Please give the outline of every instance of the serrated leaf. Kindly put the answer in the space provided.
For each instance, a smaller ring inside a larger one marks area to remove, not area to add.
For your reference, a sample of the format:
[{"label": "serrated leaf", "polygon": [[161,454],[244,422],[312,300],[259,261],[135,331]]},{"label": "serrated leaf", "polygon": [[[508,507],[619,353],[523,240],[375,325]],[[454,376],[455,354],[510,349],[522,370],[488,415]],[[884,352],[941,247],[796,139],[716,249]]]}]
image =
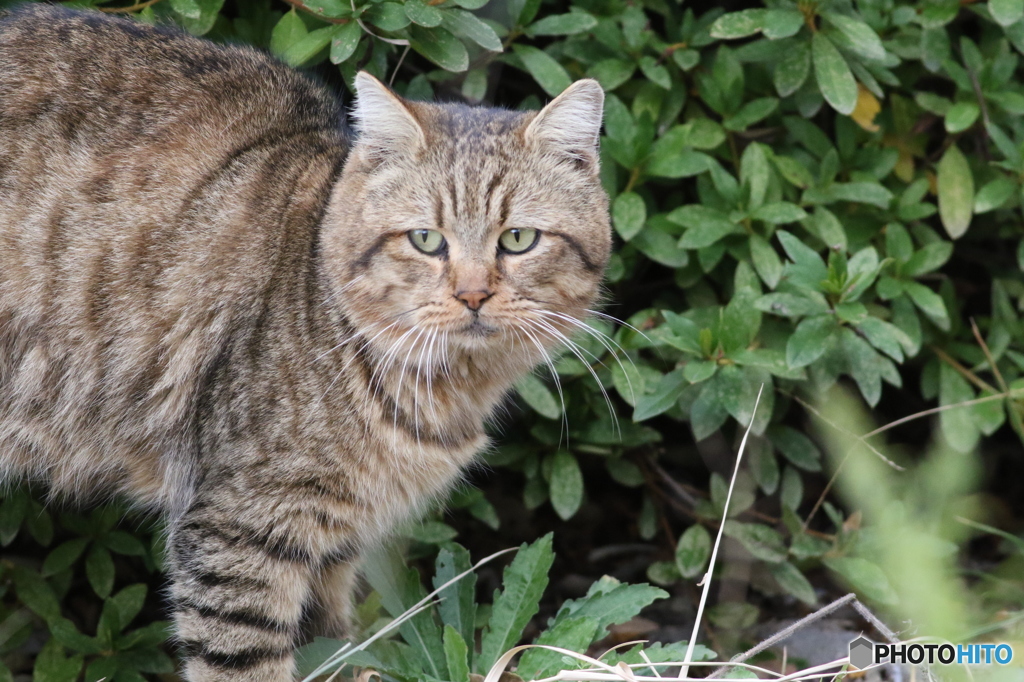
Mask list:
[{"label": "serrated leaf", "polygon": [[445,625],[443,632],[443,647],[449,675],[447,679],[451,682],[470,682],[469,653],[468,646],[460,633],[449,625]]},{"label": "serrated leaf", "polygon": [[554,560],[552,548],[552,534],[548,533],[530,545],[522,544],[513,562],[504,570],[502,589],[495,597],[488,625],[482,637],[481,652],[478,659],[478,669],[489,670],[498,657],[517,643],[527,623],[538,612],[540,599],[548,582],[548,572]]},{"label": "serrated leaf", "polygon": [[522,61],[527,70],[535,80],[549,96],[555,97],[568,87],[571,83],[571,79],[563,67],[549,55],[540,49],[528,45],[514,44],[513,49]]},{"label": "serrated leaf", "polygon": [[502,52],[502,43],[494,29],[471,13],[460,9],[446,9],[443,14],[441,25],[456,36],[471,40],[488,51],[495,52]]},{"label": "serrated leaf", "polygon": [[410,28],[410,43],[413,49],[443,69],[452,72],[461,72],[467,70],[469,63],[468,53],[462,42],[448,30],[440,26],[432,28],[414,25]]},{"label": "serrated leaf", "polygon": [[954,143],[945,152],[937,167],[938,202],[940,219],[949,236],[954,239],[961,237],[967,230],[970,224],[973,211],[974,195],[974,182],[968,160]]},{"label": "serrated leaf", "polygon": [[568,618],[586,617],[594,620],[597,625],[595,636],[602,637],[606,635],[608,626],[624,623],[640,613],[642,609],[655,601],[669,596],[664,590],[645,584],[625,584],[609,576],[605,576],[593,583],[584,598],[565,601],[557,613],[555,622]]},{"label": "serrated leaf", "polygon": [[582,473],[575,456],[565,450],[558,450],[552,458],[551,477],[549,485],[551,503],[556,512],[563,520],[567,520],[574,516],[582,502],[584,489]]},{"label": "serrated leaf", "polygon": [[696,522],[685,530],[676,544],[675,562],[680,574],[685,578],[695,578],[703,573],[711,552],[711,538],[708,530]]},{"label": "serrated leaf", "polygon": [[[464,641],[472,641],[475,630],[475,618],[477,609],[474,597],[477,578],[476,573],[471,572],[438,594],[438,611],[443,624],[454,628],[462,637]],[[453,542],[441,547],[435,562],[435,574],[432,585],[437,588],[471,567],[470,553],[463,547]]]},{"label": "serrated leaf", "polygon": [[[551,628],[540,634],[535,643],[539,645],[556,646],[560,648],[583,653],[594,639],[598,624],[594,618],[582,617],[558,619]],[[533,648],[524,652],[515,672],[522,679],[531,680],[547,678],[565,668],[562,653],[542,648]]]},{"label": "serrated leaf", "polygon": [[628,241],[643,229],[646,218],[646,207],[642,198],[634,192],[624,192],[616,197],[612,206],[612,216],[614,227],[623,240]]},{"label": "serrated leaf", "polygon": [[852,73],[843,56],[827,36],[819,32],[812,35],[812,58],[816,79],[823,96],[832,108],[842,114],[848,115],[853,112],[857,101],[857,85]]}]

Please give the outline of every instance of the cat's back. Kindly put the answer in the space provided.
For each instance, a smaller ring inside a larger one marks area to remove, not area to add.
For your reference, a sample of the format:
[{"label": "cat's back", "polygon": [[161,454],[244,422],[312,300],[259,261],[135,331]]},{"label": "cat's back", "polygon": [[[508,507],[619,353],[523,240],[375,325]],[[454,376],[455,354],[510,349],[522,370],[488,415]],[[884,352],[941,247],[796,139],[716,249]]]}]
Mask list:
[{"label": "cat's back", "polygon": [[130,135],[149,134],[186,116],[194,129],[227,125],[256,131],[277,125],[295,129],[336,125],[340,115],[336,102],[313,83],[261,52],[247,47],[218,45],[167,27],[147,25],[134,20],[42,4],[26,4],[0,16],[0,113],[8,122],[40,122],[49,115],[59,122],[61,137],[69,142],[112,142]]},{"label": "cat's back", "polygon": [[269,290],[281,291],[307,268],[321,213],[347,153],[341,106],[330,92],[255,49],[212,44],[172,29],[145,25],[132,20],[32,3],[0,15],[0,475],[35,475],[65,487],[93,487],[87,480],[115,482],[150,500],[167,497],[176,466],[167,452],[184,448],[206,373],[227,344],[257,324]]}]

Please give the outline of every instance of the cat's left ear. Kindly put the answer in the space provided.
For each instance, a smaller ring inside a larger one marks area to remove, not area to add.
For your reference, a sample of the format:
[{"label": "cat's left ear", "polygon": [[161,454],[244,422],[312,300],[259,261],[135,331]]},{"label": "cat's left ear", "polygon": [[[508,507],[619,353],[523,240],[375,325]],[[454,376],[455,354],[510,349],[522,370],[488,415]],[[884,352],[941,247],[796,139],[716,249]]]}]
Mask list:
[{"label": "cat's left ear", "polygon": [[403,156],[414,156],[426,146],[426,137],[420,122],[407,101],[397,95],[378,80],[364,71],[356,74],[354,83],[357,95],[355,106],[352,112],[358,133],[357,145],[372,158],[378,160]]},{"label": "cat's left ear", "polygon": [[575,82],[539,112],[526,129],[525,134],[527,141],[538,145],[545,151],[563,155],[595,170],[598,166],[598,144],[603,115],[604,93],[599,83],[592,79],[584,79]]}]

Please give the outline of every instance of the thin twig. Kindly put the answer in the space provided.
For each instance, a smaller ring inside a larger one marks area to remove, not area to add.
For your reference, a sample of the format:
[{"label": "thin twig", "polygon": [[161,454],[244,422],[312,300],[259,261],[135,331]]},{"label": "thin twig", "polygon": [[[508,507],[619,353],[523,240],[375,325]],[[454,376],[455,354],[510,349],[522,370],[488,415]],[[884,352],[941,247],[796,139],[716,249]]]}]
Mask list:
[{"label": "thin twig", "polygon": [[979,389],[987,391],[991,393],[999,392],[993,387],[966,368],[940,348],[933,346],[930,348],[938,357]]},{"label": "thin twig", "polygon": [[996,362],[973,317],[971,317],[970,321],[973,333],[987,359],[991,370],[1003,392],[1007,393],[1009,388],[1001,374]]},{"label": "thin twig", "polygon": [[132,13],[140,11],[161,1],[162,0],[147,0],[147,1],[139,3],[126,7],[102,8],[98,8],[101,12],[110,13]]}]

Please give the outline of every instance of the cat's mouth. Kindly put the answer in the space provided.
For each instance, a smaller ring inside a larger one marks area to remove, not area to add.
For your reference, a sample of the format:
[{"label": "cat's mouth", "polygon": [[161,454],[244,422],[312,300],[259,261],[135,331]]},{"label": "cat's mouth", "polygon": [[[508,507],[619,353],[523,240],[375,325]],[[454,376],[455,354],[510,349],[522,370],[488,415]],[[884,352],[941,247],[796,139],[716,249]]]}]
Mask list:
[{"label": "cat's mouth", "polygon": [[479,317],[474,317],[473,321],[461,329],[462,332],[475,337],[485,337],[490,336],[498,332],[499,330],[481,321]]}]

